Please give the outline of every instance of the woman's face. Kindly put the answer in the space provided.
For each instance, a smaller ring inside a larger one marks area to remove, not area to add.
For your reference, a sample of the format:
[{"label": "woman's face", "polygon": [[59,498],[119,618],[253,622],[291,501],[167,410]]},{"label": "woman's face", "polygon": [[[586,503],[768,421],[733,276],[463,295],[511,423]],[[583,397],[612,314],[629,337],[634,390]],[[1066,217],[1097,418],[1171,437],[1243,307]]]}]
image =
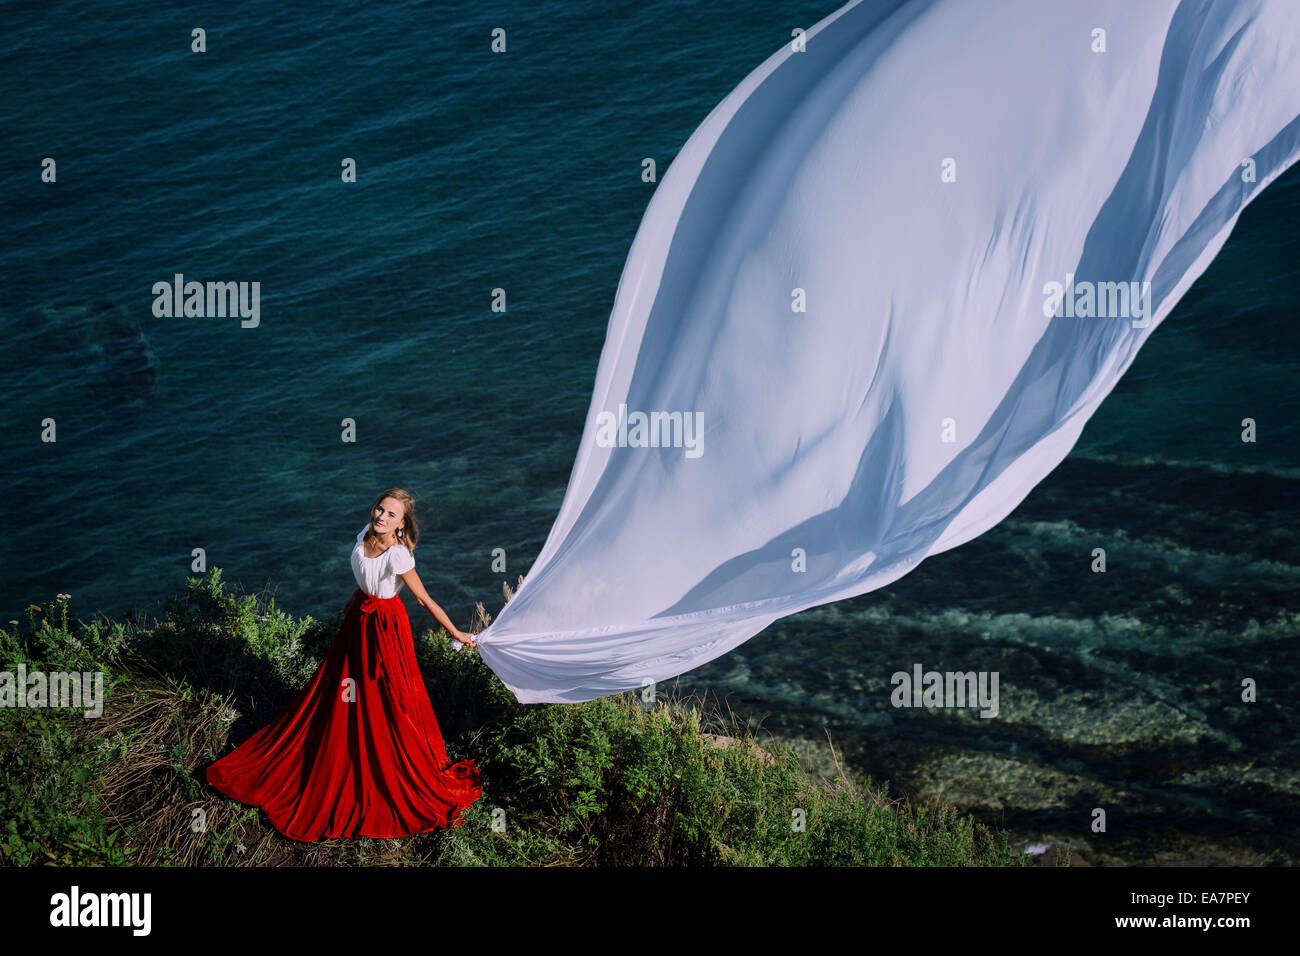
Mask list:
[{"label": "woman's face", "polygon": [[404,528],[404,510],[401,502],[390,496],[381,500],[372,513],[372,528],[377,534],[394,533],[400,528]]}]

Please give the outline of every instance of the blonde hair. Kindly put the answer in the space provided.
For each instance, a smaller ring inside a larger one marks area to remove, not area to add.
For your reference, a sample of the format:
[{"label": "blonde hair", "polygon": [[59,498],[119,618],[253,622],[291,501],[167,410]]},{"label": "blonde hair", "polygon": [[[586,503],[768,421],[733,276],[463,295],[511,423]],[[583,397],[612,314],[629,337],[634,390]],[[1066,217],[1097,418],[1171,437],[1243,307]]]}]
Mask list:
[{"label": "blonde hair", "polygon": [[[404,513],[404,528],[397,540],[413,554],[419,538],[419,530],[414,511],[415,502],[413,496],[401,488],[388,488],[376,497],[368,513],[367,522],[373,522],[374,513],[384,499],[390,497],[402,502]],[[371,525],[368,529],[364,540],[368,542],[378,538]]]}]

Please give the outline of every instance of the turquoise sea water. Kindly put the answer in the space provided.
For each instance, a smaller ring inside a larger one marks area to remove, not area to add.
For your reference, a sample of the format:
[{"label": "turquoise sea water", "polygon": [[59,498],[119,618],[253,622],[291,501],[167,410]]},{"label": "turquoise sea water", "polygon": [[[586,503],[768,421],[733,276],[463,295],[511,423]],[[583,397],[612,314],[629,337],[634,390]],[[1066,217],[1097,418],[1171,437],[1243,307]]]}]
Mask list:
[{"label": "turquoise sea water", "polygon": [[[416,564],[431,594],[463,625],[476,601],[499,608],[502,582],[527,571],[557,512],[572,465],[622,264],[653,188],[639,177],[645,156],[664,169],[710,109],[791,34],[835,10],[834,3],[497,5],[405,4],[332,10],[261,3],[190,5],[55,3],[8,9],[0,184],[8,242],[0,247],[4,485],[3,619],[61,591],[73,594],[73,614],[150,615],[183,586],[194,547],[248,591],[266,589],[290,612],[325,616],[354,588],[347,557],[371,499],[390,484],[415,492],[425,534]],[[1003,525],[876,593],[791,617],[681,681],[681,690],[722,696],[757,725],[795,740],[834,740],[855,765],[917,795],[939,795],[1031,839],[1076,843],[1099,860],[1297,860],[1297,677],[1300,468],[1300,240],[1300,169],[1292,169],[1247,209],[1220,256],[1149,342],[1064,462]],[[889,675],[918,663],[941,670],[999,669],[1001,718],[891,708]],[[244,330],[236,318],[155,318],[151,286],[181,272],[187,279],[261,282],[260,326]],[[1089,834],[1087,812],[1111,806],[1114,840]],[[1108,548],[1107,575],[1080,574],[1096,546]],[[1259,681],[1259,703],[1240,703],[1240,681]],[[1242,418],[1258,420],[1259,442],[1240,442]],[[57,160],[58,184],[40,183],[40,161]],[[358,183],[339,182],[343,157],[356,159]],[[206,28],[208,52],[190,53],[192,28]],[[507,30],[507,54],[489,52],[494,27]],[[39,441],[44,418],[57,420],[58,442]],[[357,443],[340,442],[342,419],[356,420]],[[494,288],[506,289],[507,313],[491,311]],[[491,570],[493,549],[506,549],[507,573]]]}]

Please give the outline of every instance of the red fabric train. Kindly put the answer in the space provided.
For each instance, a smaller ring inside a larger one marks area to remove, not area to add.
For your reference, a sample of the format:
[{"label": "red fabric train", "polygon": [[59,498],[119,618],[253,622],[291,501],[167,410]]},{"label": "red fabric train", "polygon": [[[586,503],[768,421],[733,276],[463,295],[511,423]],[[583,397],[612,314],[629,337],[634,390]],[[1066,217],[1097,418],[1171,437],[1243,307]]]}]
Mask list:
[{"label": "red fabric train", "polygon": [[311,683],[270,723],[205,771],[208,783],[238,801],[263,808],[277,831],[295,840],[310,841],[332,837],[397,837],[463,824],[459,813],[482,795],[481,777],[472,759],[451,764],[416,661],[409,619],[400,599],[369,596],[358,588],[348,605],[342,625]]}]

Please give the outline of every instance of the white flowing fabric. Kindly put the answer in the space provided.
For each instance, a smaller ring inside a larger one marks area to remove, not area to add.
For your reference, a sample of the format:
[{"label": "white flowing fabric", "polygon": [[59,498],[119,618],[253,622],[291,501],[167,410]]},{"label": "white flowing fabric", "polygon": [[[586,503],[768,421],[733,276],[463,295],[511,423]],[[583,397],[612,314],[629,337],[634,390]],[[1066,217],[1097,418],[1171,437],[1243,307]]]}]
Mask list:
[{"label": "white flowing fabric", "polygon": [[[657,186],[627,259],[611,316],[586,426],[560,514],[520,590],[479,638],[482,657],[522,702],[576,702],[643,687],[715,659],[786,614],[887,586],[926,557],[964,543],[997,524],[1063,459],[1143,343],[1221,248],[1243,207],[1296,158],[1300,145],[1300,5],[1296,0],[885,0],[849,4],[807,30],[802,53],[788,43],[745,79],[698,127]],[[664,435],[661,447],[641,447],[636,412],[677,411],[703,431]],[[1149,283],[1148,320],[1114,288],[1087,283]]]}]

